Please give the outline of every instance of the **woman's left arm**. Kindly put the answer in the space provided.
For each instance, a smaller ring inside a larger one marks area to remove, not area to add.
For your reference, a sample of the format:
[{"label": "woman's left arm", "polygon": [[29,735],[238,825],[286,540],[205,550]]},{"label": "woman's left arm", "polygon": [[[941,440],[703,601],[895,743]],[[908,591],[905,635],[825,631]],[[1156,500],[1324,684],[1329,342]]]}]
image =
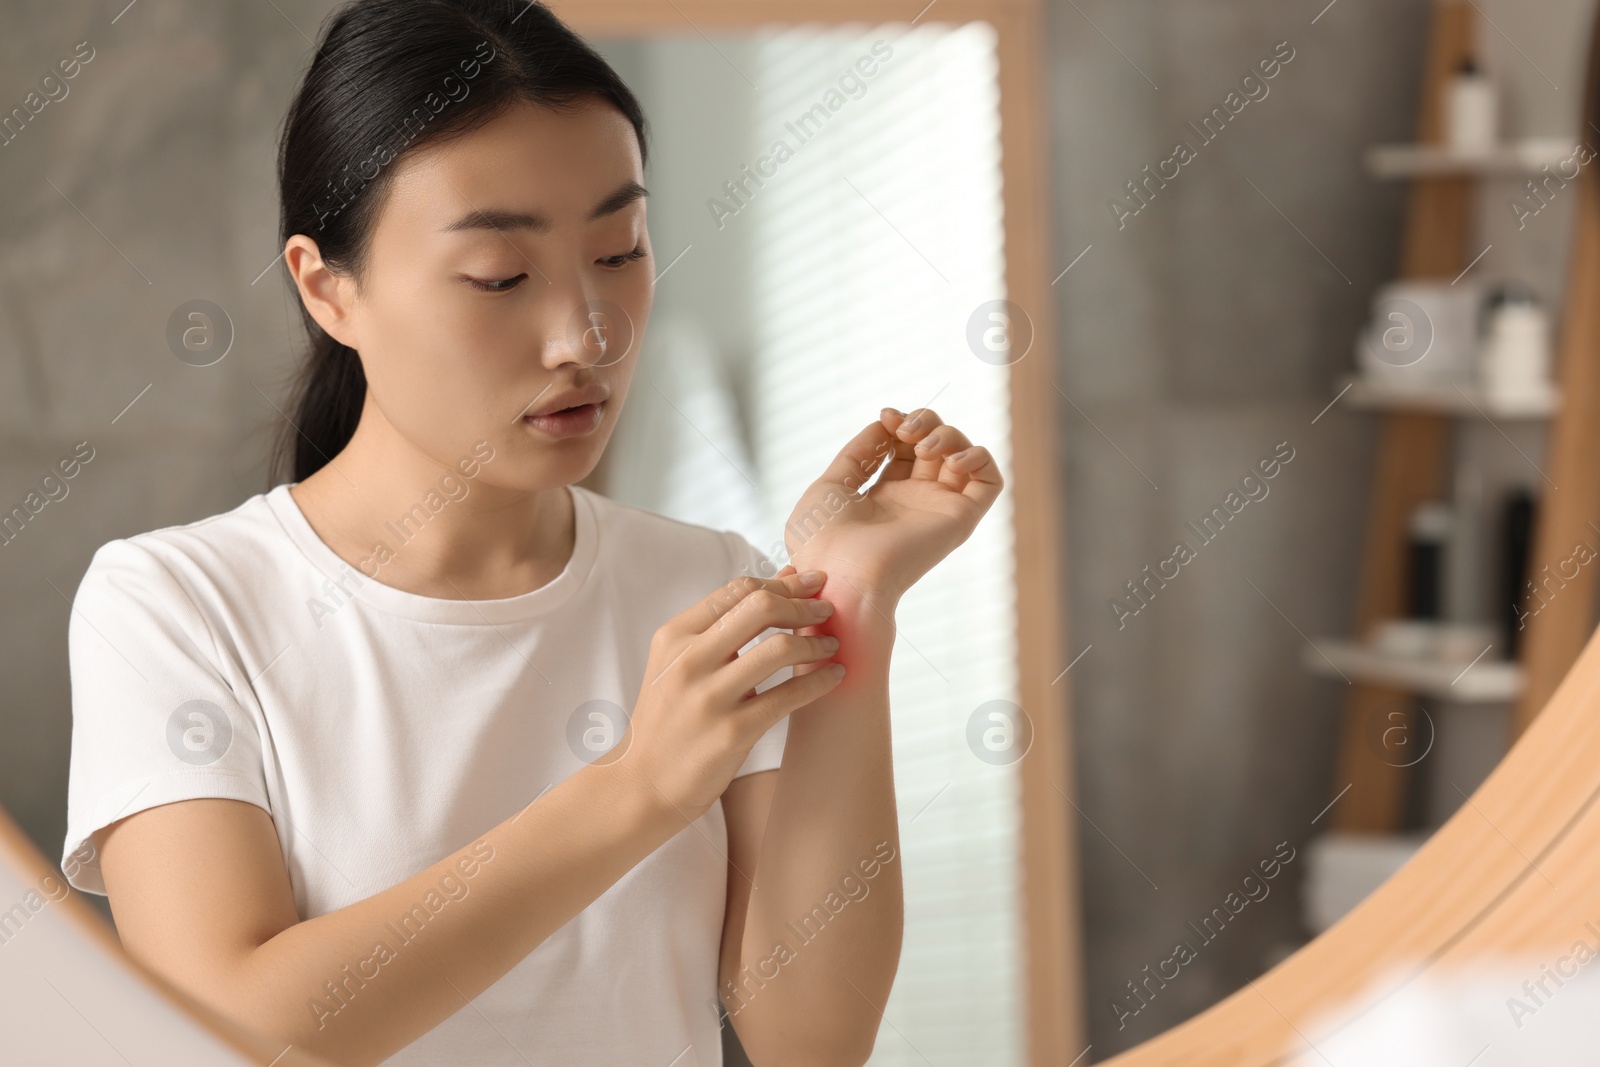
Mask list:
[{"label": "woman's left arm", "polygon": [[[888,680],[897,606],[904,591],[969,536],[1004,484],[990,455],[926,408],[909,416],[889,409],[858,434],[802,497],[785,531],[794,565],[821,570],[828,576],[818,595],[834,604],[833,616],[801,633],[831,633],[841,640],[835,659],[848,671],[839,685],[790,716],[781,771],[736,779],[723,796],[729,830],[730,887],[720,979],[721,1000],[754,1064],[861,1064],[870,1056],[899,961],[903,924],[901,858],[892,762]],[[869,490],[859,491],[881,464],[886,468]]]}]

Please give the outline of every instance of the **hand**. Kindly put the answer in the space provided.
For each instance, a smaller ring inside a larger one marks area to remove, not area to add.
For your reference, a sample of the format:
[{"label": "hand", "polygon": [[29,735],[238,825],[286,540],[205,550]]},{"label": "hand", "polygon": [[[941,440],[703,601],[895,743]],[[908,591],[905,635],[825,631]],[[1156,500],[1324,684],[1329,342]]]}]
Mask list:
[{"label": "hand", "polygon": [[[837,686],[839,675],[819,667],[836,651],[839,641],[832,637],[772,633],[740,656],[739,650],[770,627],[789,629],[814,625],[832,614],[832,604],[816,597],[826,576],[809,586],[797,575],[765,580],[750,576],[736,578],[665,623],[652,637],[644,681],[626,733],[596,764],[615,764],[643,785],[652,803],[671,804],[687,821],[697,818],[719,799],[757,740],[779,720]],[[808,672],[756,694],[754,688],[783,667],[809,665]]]},{"label": "hand", "polygon": [[[806,490],[785,527],[786,544],[795,567],[826,570],[832,578],[842,579],[851,589],[828,588],[830,600],[853,594],[896,602],[901,594],[968,537],[1003,488],[1003,479],[987,448],[972,446],[962,431],[943,423],[931,409],[920,409],[908,416],[886,407],[879,417],[848,442],[820,478]],[[885,461],[887,466],[879,480],[863,494],[856,492]]]}]

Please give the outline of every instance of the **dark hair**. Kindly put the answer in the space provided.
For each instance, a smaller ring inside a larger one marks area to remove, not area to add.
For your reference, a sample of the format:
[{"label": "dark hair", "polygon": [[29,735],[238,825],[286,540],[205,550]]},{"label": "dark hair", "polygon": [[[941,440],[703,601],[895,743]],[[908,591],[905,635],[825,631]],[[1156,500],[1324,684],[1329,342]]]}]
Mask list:
[{"label": "dark hair", "polygon": [[[415,150],[479,128],[521,101],[557,108],[581,106],[591,94],[615,106],[634,126],[643,160],[647,158],[647,123],[637,99],[603,58],[541,3],[524,0],[354,0],[330,16],[306,75],[287,112],[279,147],[280,246],[297,233],[314,238],[328,267],[360,281],[375,222],[399,158]],[[323,466],[352,439],[365,399],[366,378],[357,352],[324,332],[300,302],[301,313],[310,338],[309,351],[293,382],[289,423],[281,428],[271,455],[269,477],[275,484],[287,464],[289,481],[301,481]]]}]

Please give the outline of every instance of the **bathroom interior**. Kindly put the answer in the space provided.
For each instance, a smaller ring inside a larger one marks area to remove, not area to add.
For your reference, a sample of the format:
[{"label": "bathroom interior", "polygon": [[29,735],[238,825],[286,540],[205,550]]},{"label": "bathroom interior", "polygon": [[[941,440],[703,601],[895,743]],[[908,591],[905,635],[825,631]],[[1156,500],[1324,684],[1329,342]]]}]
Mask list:
[{"label": "bathroom interior", "polygon": [[[1588,0],[949,0],[935,4],[567,0],[553,4],[638,93],[652,124],[649,221],[658,281],[630,407],[587,486],[691,524],[734,530],[781,560],[787,508],[850,433],[882,405],[931,408],[991,448],[1008,485],[982,526],[901,603],[890,691],[907,917],[901,961],[871,1064],[1513,1064],[1554,1061],[1578,1044],[1600,998],[1582,963],[1600,951],[1593,881],[1600,655],[1593,647],[1600,552],[1600,210],[1596,6]],[[0,988],[20,1062],[272,1063],[283,1047],[208,1013],[120,956],[106,897],[42,889],[59,884],[72,719],[66,637],[75,585],[104,542],[227,510],[269,488],[268,457],[300,341],[294,291],[278,262],[273,164],[280,118],[331,1],[22,4],[8,13],[0,124],[0,601]],[[200,357],[173,339],[174,315],[197,300],[220,312],[224,354]],[[725,1027],[725,1063],[750,1063]]]}]

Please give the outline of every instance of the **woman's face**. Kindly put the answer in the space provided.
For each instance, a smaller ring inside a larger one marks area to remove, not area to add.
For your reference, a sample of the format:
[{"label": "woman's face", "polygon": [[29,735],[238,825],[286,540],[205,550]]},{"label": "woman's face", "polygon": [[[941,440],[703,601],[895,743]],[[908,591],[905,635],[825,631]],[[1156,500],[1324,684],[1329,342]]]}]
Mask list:
[{"label": "woman's face", "polygon": [[[519,104],[478,130],[403,157],[375,227],[367,268],[346,331],[362,357],[370,398],[394,430],[429,456],[451,466],[479,440],[493,444],[496,459],[483,468],[483,480],[508,488],[539,489],[577,482],[593,469],[616,424],[633,371],[653,296],[654,262],[650,253],[638,141],[631,123],[616,109],[598,101],[574,111]],[[546,415],[571,404],[585,405],[562,415]]]}]

